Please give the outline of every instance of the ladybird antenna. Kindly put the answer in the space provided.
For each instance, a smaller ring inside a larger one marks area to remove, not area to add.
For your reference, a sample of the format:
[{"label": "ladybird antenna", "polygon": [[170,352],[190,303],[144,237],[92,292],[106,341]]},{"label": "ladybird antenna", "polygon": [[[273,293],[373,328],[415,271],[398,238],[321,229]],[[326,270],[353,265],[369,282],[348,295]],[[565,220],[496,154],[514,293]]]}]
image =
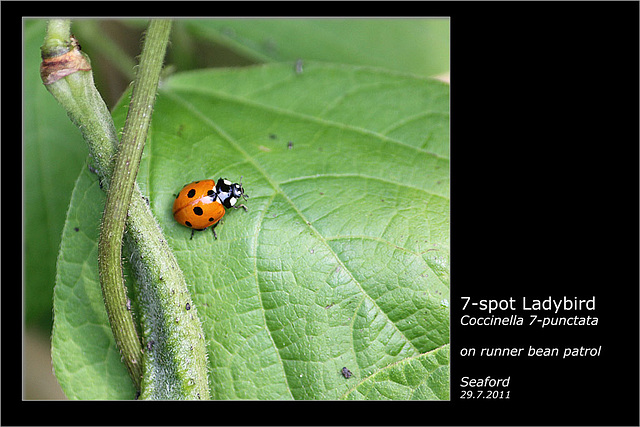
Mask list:
[{"label": "ladybird antenna", "polygon": [[244,189],[242,189],[242,181],[243,175],[242,177],[241,175],[239,184],[242,190],[242,196],[244,200],[247,200],[249,196],[245,193],[244,194]]}]

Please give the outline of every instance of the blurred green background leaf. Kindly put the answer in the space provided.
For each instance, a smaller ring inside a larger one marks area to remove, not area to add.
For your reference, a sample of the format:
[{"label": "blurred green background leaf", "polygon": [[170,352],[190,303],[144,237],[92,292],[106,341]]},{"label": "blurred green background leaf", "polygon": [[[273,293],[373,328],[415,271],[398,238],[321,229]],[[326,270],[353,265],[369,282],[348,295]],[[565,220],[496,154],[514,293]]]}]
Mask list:
[{"label": "blurred green background leaf", "polygon": [[368,65],[427,76],[449,71],[449,19],[301,19],[246,19],[242,20],[217,19],[213,20],[183,20],[187,31],[202,39],[217,43],[259,62],[307,60],[315,60],[356,65]]},{"label": "blurred green background leaf", "polygon": [[[302,59],[303,77],[307,71],[307,65],[316,60],[378,66],[423,75],[448,72],[448,20],[264,20],[177,20],[172,35],[172,43],[167,61],[168,69],[187,70],[196,68],[240,66],[273,61],[290,60],[292,71],[296,59]],[[25,81],[24,85],[25,275],[25,319],[27,326],[49,331],[51,326],[52,292],[61,231],[74,182],[86,164],[86,147],[78,131],[42,85],[39,76],[39,48],[44,36],[45,20],[24,20]],[[72,28],[84,51],[91,56],[98,87],[109,106],[115,104],[132,79],[135,56],[139,54],[141,32],[147,23],[140,20],[76,20]],[[449,147],[437,135],[448,128],[448,121],[441,121],[437,113],[415,118],[425,125],[423,131],[432,134],[430,149],[440,154]],[[293,108],[304,114],[313,114],[297,96],[292,96],[285,108]],[[230,79],[232,94],[242,90],[244,83],[241,79]],[[408,133],[406,125],[393,129],[375,129],[395,133],[394,137],[402,139],[402,132]],[[385,116],[391,124],[404,113],[388,110]],[[315,95],[320,100],[332,99],[319,91]],[[331,77],[323,85],[331,94]],[[366,117],[367,111],[357,111],[358,116]]]}]

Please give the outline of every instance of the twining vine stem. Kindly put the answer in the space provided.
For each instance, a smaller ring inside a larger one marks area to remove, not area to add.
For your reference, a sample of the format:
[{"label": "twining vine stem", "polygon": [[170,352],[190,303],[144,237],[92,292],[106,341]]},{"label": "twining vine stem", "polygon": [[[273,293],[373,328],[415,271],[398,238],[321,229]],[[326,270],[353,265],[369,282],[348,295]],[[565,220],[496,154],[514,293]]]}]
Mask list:
[{"label": "twining vine stem", "polygon": [[147,31],[140,61],[133,88],[132,97],[122,138],[116,159],[104,211],[99,242],[99,272],[103,295],[112,330],[130,373],[139,390],[142,376],[142,361],[141,344],[136,332],[132,316],[127,304],[127,298],[121,266],[123,236],[126,218],[147,134],[171,27],[171,20],[152,20]]}]

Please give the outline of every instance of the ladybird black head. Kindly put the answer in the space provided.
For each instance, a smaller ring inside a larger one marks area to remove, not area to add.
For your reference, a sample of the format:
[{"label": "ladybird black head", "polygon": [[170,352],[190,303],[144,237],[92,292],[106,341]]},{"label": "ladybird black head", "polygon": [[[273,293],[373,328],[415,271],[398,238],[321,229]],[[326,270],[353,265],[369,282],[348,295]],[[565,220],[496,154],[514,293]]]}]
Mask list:
[{"label": "ladybird black head", "polygon": [[234,207],[240,197],[246,198],[249,197],[244,194],[244,190],[241,183],[231,183],[228,179],[220,178],[217,183],[216,186],[218,197],[222,204],[227,208]]}]

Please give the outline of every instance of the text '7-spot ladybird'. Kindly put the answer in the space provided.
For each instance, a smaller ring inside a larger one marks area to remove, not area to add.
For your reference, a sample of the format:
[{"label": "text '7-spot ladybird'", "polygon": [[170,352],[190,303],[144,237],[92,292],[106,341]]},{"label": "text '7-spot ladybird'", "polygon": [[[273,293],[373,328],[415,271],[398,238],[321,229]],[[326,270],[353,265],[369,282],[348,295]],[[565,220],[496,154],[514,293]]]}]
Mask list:
[{"label": "text '7-spot ladybird'", "polygon": [[217,183],[213,180],[201,180],[185,185],[176,197],[173,206],[173,216],[176,221],[192,229],[191,239],[195,230],[203,230],[211,226],[215,239],[217,236],[214,229],[225,214],[225,208],[247,208],[244,204],[236,205],[239,198],[247,198],[241,183],[231,183],[228,179],[220,178]]}]

